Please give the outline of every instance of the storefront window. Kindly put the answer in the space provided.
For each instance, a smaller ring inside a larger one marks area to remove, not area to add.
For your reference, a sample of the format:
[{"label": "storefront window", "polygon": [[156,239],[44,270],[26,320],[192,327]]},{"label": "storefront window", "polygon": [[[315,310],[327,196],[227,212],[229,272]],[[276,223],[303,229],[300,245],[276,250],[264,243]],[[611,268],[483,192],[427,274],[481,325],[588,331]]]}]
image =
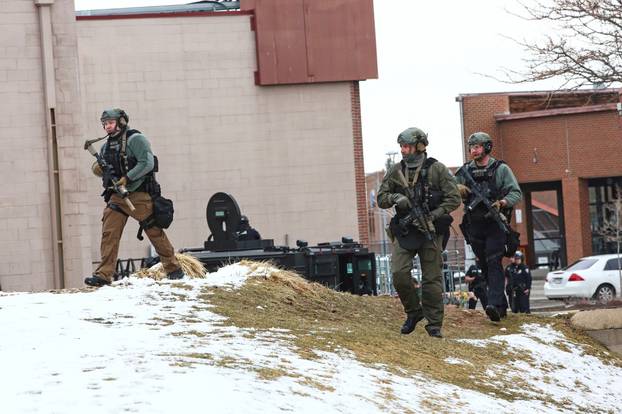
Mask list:
[{"label": "storefront window", "polygon": [[622,230],[617,223],[622,222],[622,194],[619,193],[622,188],[622,177],[609,177],[611,178],[593,179],[588,181],[589,193],[589,206],[592,237],[592,248],[593,254],[599,254],[616,253],[618,249],[618,238],[621,236]]}]

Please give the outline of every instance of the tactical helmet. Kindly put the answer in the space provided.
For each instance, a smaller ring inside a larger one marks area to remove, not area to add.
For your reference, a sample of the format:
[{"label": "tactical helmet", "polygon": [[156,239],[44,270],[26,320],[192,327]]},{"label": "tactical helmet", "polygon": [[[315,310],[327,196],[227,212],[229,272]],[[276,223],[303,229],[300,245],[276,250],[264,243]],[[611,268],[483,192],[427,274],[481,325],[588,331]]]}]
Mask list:
[{"label": "tactical helmet", "polygon": [[492,149],[492,139],[487,133],[483,132],[476,132],[471,134],[468,140],[468,146],[475,145],[482,145],[486,154],[490,153]]},{"label": "tactical helmet", "polygon": [[249,224],[249,220],[247,216],[243,215],[240,218],[240,224]]},{"label": "tactical helmet", "polygon": [[428,144],[428,138],[427,134],[420,129],[415,127],[411,127],[401,132],[398,136],[397,141],[399,145],[406,144],[415,145],[418,143],[423,143],[426,147]]},{"label": "tactical helmet", "polygon": [[103,123],[106,120],[115,119],[119,128],[124,128],[129,123],[129,118],[125,111],[119,108],[114,108],[110,109],[104,110],[99,120]]}]

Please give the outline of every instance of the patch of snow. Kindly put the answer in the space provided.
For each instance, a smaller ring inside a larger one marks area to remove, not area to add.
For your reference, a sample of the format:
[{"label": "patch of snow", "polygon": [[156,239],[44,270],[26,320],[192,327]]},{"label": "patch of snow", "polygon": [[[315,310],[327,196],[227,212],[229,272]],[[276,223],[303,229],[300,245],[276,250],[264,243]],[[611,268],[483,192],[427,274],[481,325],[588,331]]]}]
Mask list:
[{"label": "patch of snow", "polygon": [[[223,325],[225,318],[211,311],[212,305],[198,298],[207,286],[240,287],[250,274],[247,267],[237,264],[225,267],[203,279],[185,279],[178,281],[131,278],[94,291],[73,293],[0,294],[0,324],[2,331],[0,342],[0,404],[2,414],[20,413],[117,413],[126,411],[140,413],[217,412],[268,413],[286,411],[298,413],[421,413],[440,411],[452,413],[473,412],[561,412],[536,398],[509,402],[475,391],[436,381],[421,375],[396,375],[380,364],[371,366],[360,363],[350,351],[332,353],[317,350],[318,359],[305,360],[291,348],[289,331],[284,329],[256,330]],[[567,399],[571,407],[588,407],[615,411],[622,403],[622,397],[614,392],[621,388],[622,370],[589,356],[550,327],[533,324],[524,326],[522,334],[497,336],[487,340],[465,342],[478,346],[502,342],[512,351],[532,356],[538,364],[535,368],[521,360],[489,371],[491,376],[500,378],[512,371],[557,400]],[[554,382],[546,384],[541,377],[544,369]],[[467,362],[456,358],[447,358],[449,364]],[[563,342],[565,352],[554,346]]]},{"label": "patch of snow", "polygon": [[472,365],[472,363],[461,359],[452,357],[449,357],[444,360],[444,361],[449,364],[454,365],[463,365],[465,364]]},{"label": "patch of snow", "polygon": [[206,279],[208,286],[214,286],[238,288],[243,285],[246,280],[250,275],[250,269],[246,266],[236,263],[221,268],[216,272],[207,274]]},{"label": "patch of snow", "polygon": [[549,325],[525,324],[520,328],[524,333],[498,336],[485,340],[458,340],[480,347],[490,344],[501,344],[511,351],[524,358],[529,358],[534,362],[530,364],[523,360],[510,361],[510,366],[499,366],[487,371],[487,375],[493,379],[502,375],[510,375],[521,381],[526,381],[537,392],[524,391],[530,397],[546,396],[555,401],[565,400],[578,411],[591,411],[596,407],[604,412],[617,412],[622,402],[622,397],[619,391],[622,387],[622,370],[614,365],[605,363],[596,357],[586,354],[580,347],[566,339],[564,335]]}]

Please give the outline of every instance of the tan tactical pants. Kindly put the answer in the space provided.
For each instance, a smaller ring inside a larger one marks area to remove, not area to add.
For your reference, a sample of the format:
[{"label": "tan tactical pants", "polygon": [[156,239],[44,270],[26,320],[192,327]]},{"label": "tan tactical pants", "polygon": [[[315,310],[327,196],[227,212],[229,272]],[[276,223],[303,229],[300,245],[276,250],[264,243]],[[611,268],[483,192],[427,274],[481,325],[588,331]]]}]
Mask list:
[{"label": "tan tactical pants", "polygon": [[[401,247],[396,238],[393,244],[394,250],[391,261],[393,277],[393,283],[403,305],[405,313],[410,317],[426,317],[428,325],[442,327],[444,312],[444,307],[442,293],[442,260],[441,251],[438,246],[442,246],[442,236],[437,236],[434,244],[427,240],[419,250],[407,250]],[[419,296],[419,290],[415,288],[411,274],[413,266],[413,258],[418,253],[422,269],[421,286],[421,300]]]},{"label": "tan tactical pants", "polygon": [[[101,262],[94,274],[106,280],[111,281],[115,270],[121,237],[129,215],[138,221],[144,220],[152,214],[153,204],[150,195],[145,192],[134,192],[128,197],[136,209],[132,212],[123,199],[116,194],[112,195],[109,204],[116,204],[126,215],[114,210],[107,206],[104,211],[102,219]],[[152,227],[144,231],[160,257],[164,270],[167,273],[177,270],[180,266],[176,258],[174,249],[163,230],[157,227]]]}]

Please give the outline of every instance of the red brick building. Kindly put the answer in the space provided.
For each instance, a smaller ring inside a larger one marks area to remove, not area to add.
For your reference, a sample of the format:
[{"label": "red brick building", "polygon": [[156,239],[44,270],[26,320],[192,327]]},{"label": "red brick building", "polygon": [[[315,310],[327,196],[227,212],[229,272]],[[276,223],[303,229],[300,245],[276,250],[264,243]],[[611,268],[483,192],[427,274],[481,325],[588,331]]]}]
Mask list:
[{"label": "red brick building", "polygon": [[604,229],[615,220],[615,199],[619,196],[615,186],[622,184],[622,115],[620,89],[593,90],[466,94],[456,97],[460,105],[465,153],[467,136],[477,131],[487,131],[493,139],[493,156],[507,162],[512,168],[524,193],[524,200],[515,210],[514,223],[521,233],[521,243],[525,249],[530,267],[547,263],[558,255],[562,265],[584,256],[615,251],[615,241],[603,236]]}]

